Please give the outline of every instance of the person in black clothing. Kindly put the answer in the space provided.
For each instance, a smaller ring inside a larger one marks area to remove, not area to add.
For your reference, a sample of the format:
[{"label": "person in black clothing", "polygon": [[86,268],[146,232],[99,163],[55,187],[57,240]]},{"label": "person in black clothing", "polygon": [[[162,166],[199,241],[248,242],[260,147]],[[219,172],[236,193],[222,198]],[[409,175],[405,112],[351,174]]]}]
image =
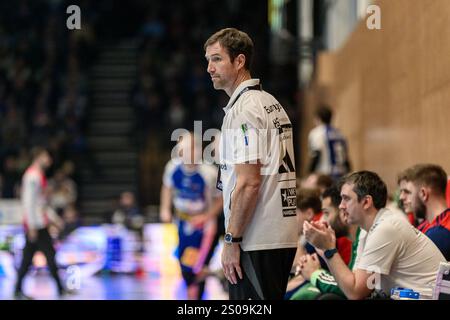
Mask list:
[{"label": "person in black clothing", "polygon": [[59,295],[63,295],[69,293],[64,287],[58,274],[58,269],[55,258],[55,250],[48,229],[50,222],[54,223],[59,229],[63,229],[63,223],[53,210],[48,207],[47,202],[45,170],[51,166],[52,160],[47,150],[38,147],[32,150],[32,157],[33,161],[30,167],[26,171],[22,180],[22,188],[21,201],[24,212],[24,218],[23,222],[26,235],[26,243],[23,252],[22,262],[18,271],[18,275],[14,295],[16,299],[24,299],[28,300],[32,298],[23,293],[22,288],[23,279],[32,263],[33,256],[37,250],[42,251],[45,255],[50,272],[56,283]]}]

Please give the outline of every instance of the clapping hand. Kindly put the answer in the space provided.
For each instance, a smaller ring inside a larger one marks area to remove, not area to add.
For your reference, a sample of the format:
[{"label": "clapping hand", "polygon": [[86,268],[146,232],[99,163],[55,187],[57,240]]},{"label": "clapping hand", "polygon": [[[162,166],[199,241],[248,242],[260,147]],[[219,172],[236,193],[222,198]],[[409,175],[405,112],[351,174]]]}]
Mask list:
[{"label": "clapping hand", "polygon": [[[324,251],[330,249],[335,248],[336,244],[336,238],[334,230],[329,226],[327,222],[323,221],[311,222],[305,221],[303,225],[303,232],[306,240],[317,249],[323,250]],[[319,252],[320,255],[323,252]]]},{"label": "clapping hand", "polygon": [[300,258],[300,272],[304,279],[309,281],[311,279],[311,275],[317,270],[320,269],[320,262],[318,257],[316,253],[315,253],[311,255],[308,255],[310,254],[305,255]]}]

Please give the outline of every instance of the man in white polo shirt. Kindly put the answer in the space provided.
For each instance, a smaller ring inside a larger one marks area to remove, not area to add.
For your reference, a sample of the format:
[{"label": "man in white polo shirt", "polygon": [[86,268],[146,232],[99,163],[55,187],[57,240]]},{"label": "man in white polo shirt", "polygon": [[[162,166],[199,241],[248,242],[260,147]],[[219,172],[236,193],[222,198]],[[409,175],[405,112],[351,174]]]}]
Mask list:
[{"label": "man in white polo shirt", "polygon": [[446,261],[444,257],[432,241],[422,233],[411,225],[405,216],[386,209],[387,189],[385,184],[376,173],[368,171],[359,171],[345,177],[341,192],[342,201],[339,207],[347,217],[348,222],[359,226],[362,230],[360,236],[357,257],[353,270],[349,269],[337,252],[334,231],[328,226],[318,223],[309,224],[305,221],[304,232],[307,241],[316,247],[325,259],[340,288],[349,299],[363,299],[370,296],[378,298],[389,298],[391,288],[399,287],[411,289],[420,293],[422,299],[431,299],[432,292],[440,262]]},{"label": "man in white polo shirt", "polygon": [[223,191],[226,235],[222,258],[224,274],[230,283],[230,299],[283,299],[297,244],[296,205],[296,183],[292,125],[284,109],[273,96],[262,90],[259,79],[251,79],[249,68],[254,44],[247,34],[233,28],[227,28],[217,32],[206,41],[204,47],[210,75],[215,89],[224,91],[231,97],[225,109],[220,146],[220,175],[218,185]]}]

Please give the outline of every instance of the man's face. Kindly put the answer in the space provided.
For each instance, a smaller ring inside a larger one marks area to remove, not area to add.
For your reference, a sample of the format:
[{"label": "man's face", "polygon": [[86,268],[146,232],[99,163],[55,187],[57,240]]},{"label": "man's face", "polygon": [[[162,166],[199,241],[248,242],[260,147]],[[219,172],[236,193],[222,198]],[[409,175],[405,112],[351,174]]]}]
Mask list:
[{"label": "man's face", "polygon": [[421,188],[413,183],[409,181],[405,183],[405,187],[410,193],[405,202],[407,207],[415,214],[417,218],[422,218],[423,220],[426,216],[426,209],[425,205],[422,200],[421,200],[419,195],[420,191]]},{"label": "man's face", "polygon": [[322,204],[323,220],[327,221],[328,223],[335,232],[337,237],[345,236],[347,233],[347,227],[341,219],[339,213],[339,209],[335,207],[332,203],[331,197],[327,197],[322,200]]},{"label": "man's face", "polygon": [[363,201],[358,202],[357,194],[353,191],[354,184],[345,183],[341,189],[341,195],[342,199],[340,204],[339,209],[343,210],[344,216],[349,224],[355,224],[359,225],[362,221],[363,213]]},{"label": "man's face", "polygon": [[411,204],[412,204],[412,194],[413,190],[412,187],[414,187],[413,184],[409,184],[406,180],[401,180],[399,185],[400,189],[400,192],[399,199],[402,204],[403,210],[407,213],[413,212]]},{"label": "man's face", "polygon": [[225,48],[221,46],[219,42],[216,42],[206,48],[206,52],[205,57],[208,62],[207,72],[210,74],[213,85],[216,90],[226,90],[231,88],[235,82],[238,74],[238,70],[236,60],[232,63],[229,55]]}]

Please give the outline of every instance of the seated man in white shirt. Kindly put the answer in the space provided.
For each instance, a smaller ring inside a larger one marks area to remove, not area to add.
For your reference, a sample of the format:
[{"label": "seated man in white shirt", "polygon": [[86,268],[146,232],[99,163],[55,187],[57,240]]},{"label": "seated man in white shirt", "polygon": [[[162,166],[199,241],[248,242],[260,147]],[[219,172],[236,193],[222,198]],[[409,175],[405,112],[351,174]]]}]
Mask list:
[{"label": "seated man in white shirt", "polygon": [[348,217],[348,222],[357,225],[362,228],[359,244],[357,258],[353,271],[349,269],[336,250],[336,238],[333,230],[327,225],[323,223],[304,223],[304,233],[307,241],[311,243],[326,260],[330,270],[342,290],[349,299],[363,299],[368,297],[372,294],[377,297],[386,298],[390,296],[390,290],[395,287],[409,288],[420,293],[421,299],[430,299],[440,262],[445,261],[444,257],[432,241],[414,227],[403,217],[389,211],[385,207],[387,196],[387,189],[385,184],[375,172],[361,171],[350,174],[344,178],[341,193],[342,200],[340,207]]}]

